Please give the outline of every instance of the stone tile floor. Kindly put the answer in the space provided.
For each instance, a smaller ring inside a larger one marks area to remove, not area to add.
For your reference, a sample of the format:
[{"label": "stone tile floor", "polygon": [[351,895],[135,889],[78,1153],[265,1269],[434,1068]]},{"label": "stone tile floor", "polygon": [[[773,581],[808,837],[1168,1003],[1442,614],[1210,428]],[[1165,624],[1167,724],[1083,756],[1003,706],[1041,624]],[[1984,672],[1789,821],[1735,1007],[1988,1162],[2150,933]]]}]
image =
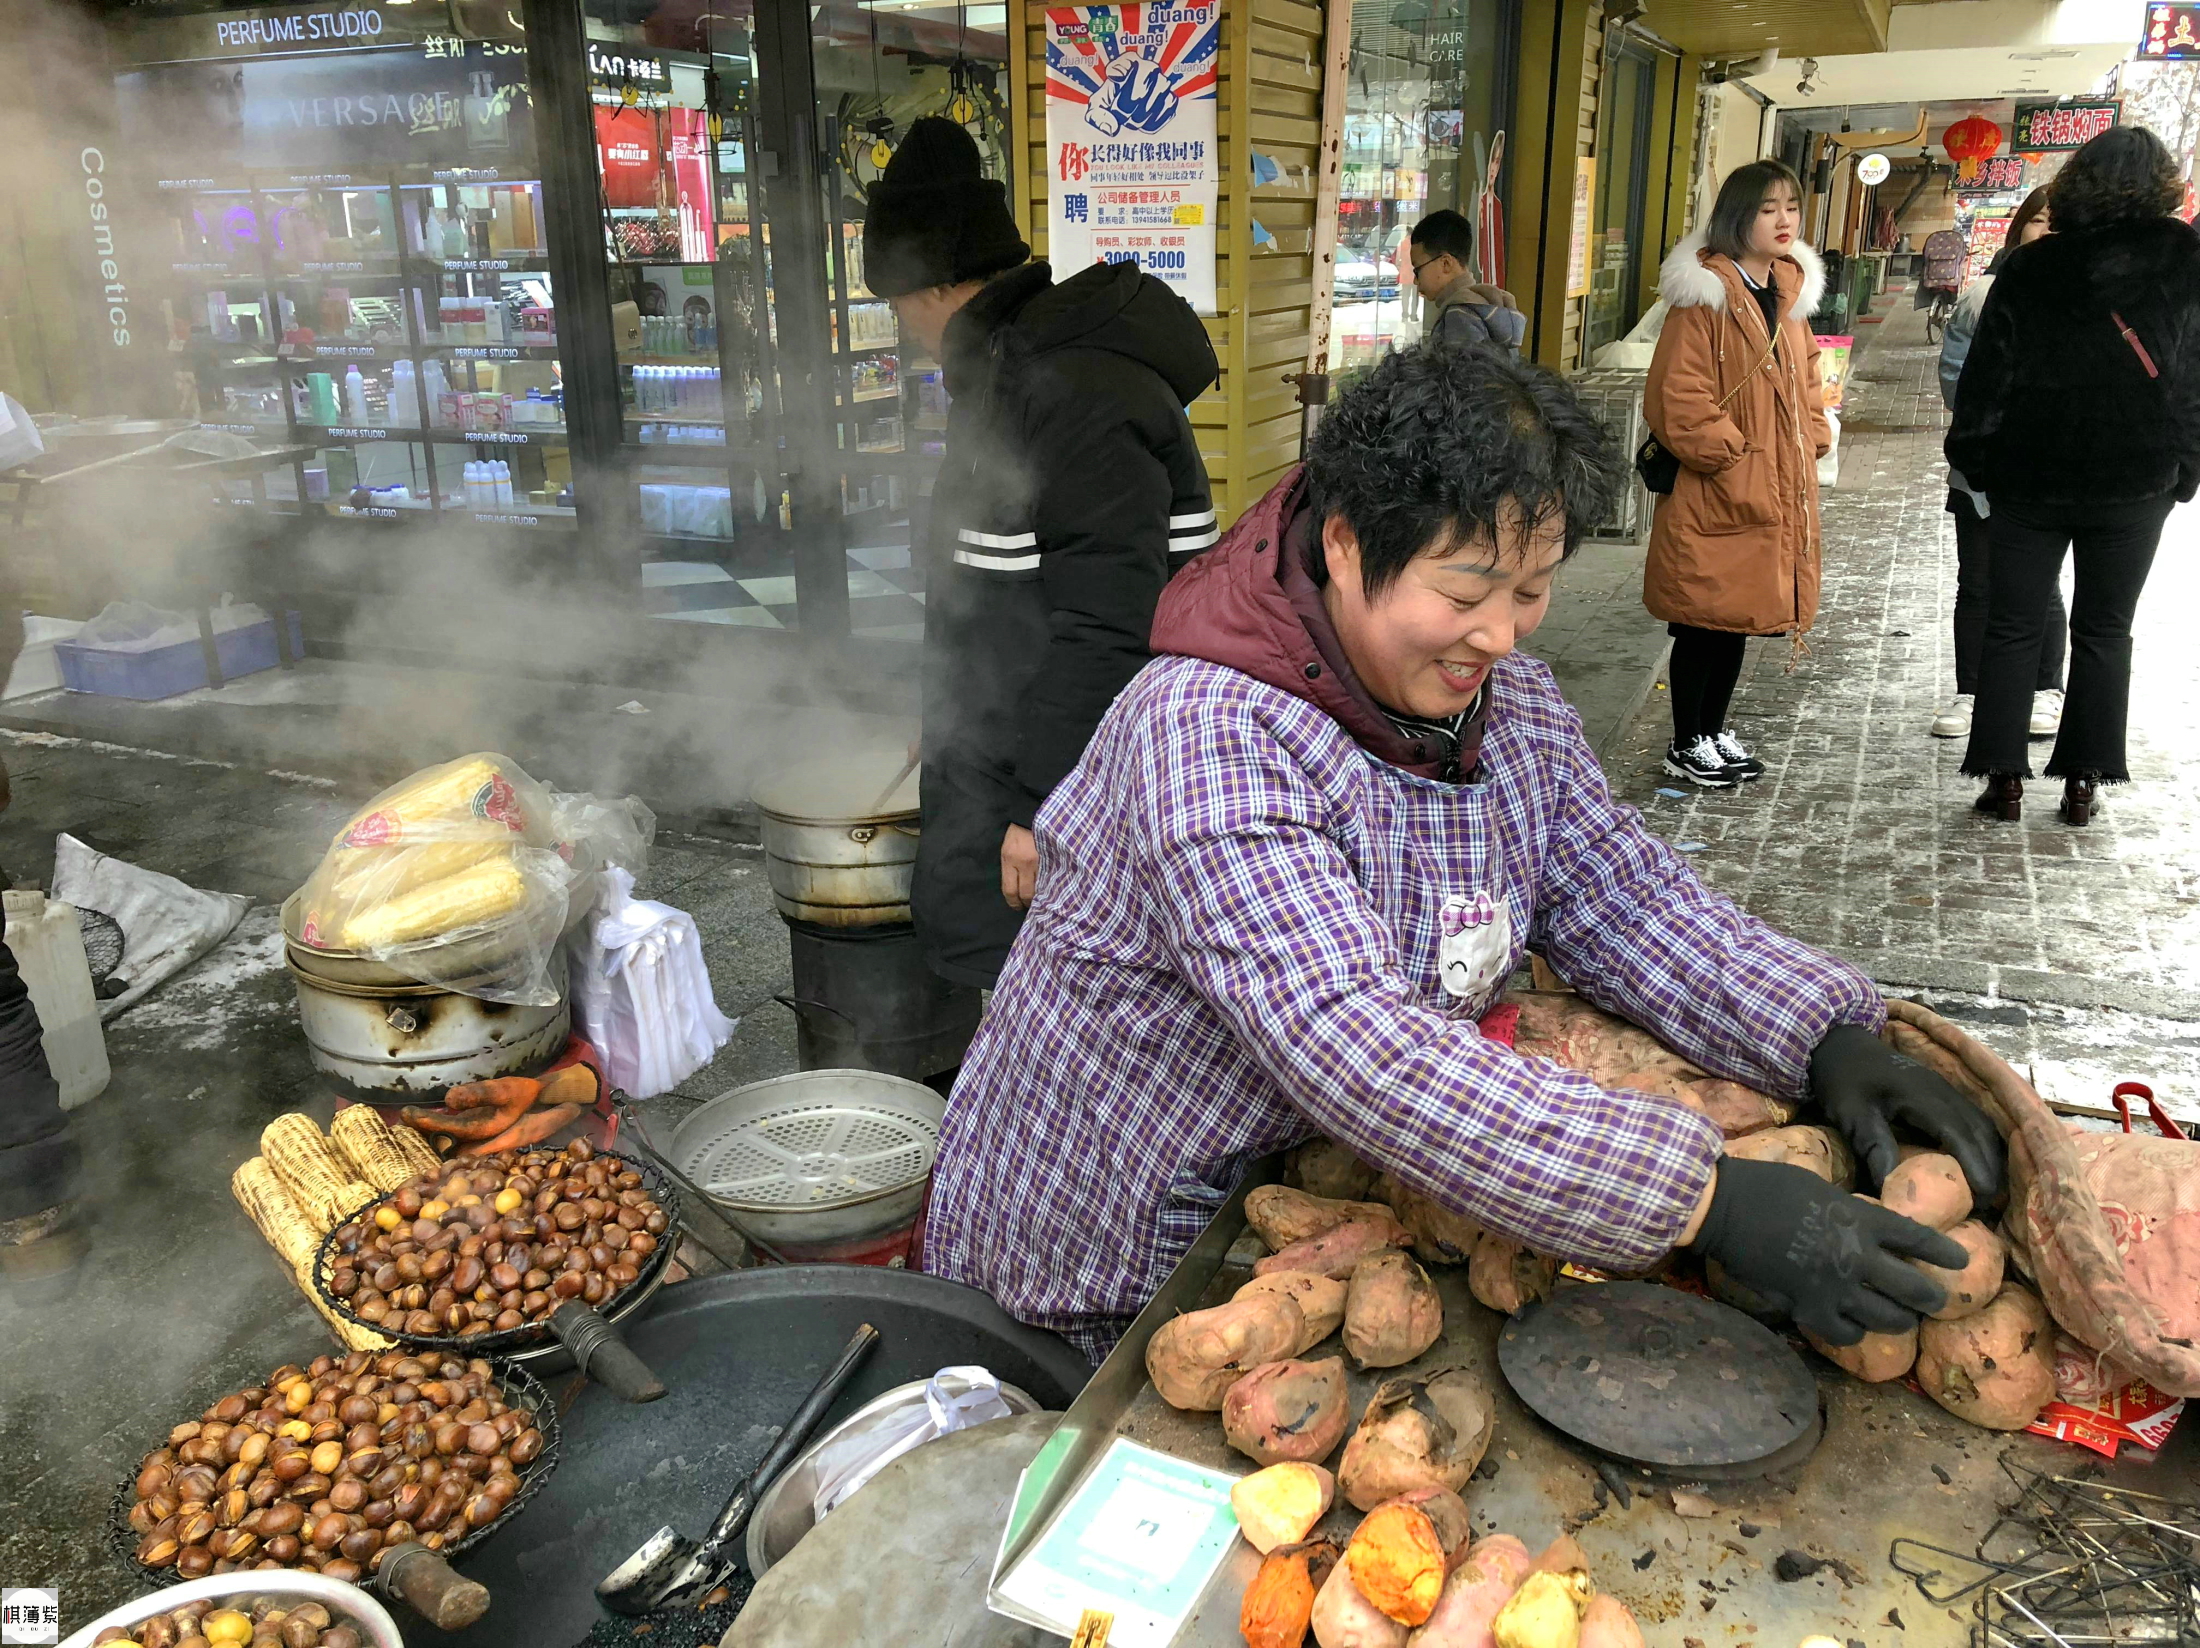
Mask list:
[{"label": "stone tile floor", "polygon": [[1954,690],[1950,616],[1956,574],[1934,357],[1914,311],[1891,316],[1850,379],[1839,488],[1825,496],[1825,587],[1818,624],[1792,670],[1787,641],[1753,642],[1733,720],[1771,770],[1743,792],[1701,792],[1663,776],[1658,762],[1670,734],[1661,685],[1606,758],[1614,787],[1691,856],[1705,880],[1769,921],[1850,958],[1882,982],[1992,1007],[1973,1027],[2008,1057],[2037,1066],[2051,1097],[2105,1105],[2110,1074],[2161,1078],[2191,1115],[2200,1113],[2200,744],[2200,660],[2185,632],[2200,591],[2200,508],[2174,512],[2138,616],[2132,719],[2133,784],[2110,791],[2092,827],[2073,831],[2054,816],[2060,783],[2036,781],[2021,825],[1985,821],[1969,809],[1979,783],[1960,774],[1963,741],[1930,738],[1928,723]]}]

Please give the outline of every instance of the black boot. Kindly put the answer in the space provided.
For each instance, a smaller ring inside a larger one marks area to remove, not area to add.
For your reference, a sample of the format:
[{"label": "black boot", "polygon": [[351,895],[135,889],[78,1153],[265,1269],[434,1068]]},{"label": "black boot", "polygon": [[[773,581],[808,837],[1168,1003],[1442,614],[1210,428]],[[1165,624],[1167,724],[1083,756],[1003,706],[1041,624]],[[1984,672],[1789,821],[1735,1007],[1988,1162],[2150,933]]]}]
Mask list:
[{"label": "black boot", "polygon": [[2021,820],[2023,785],[2022,778],[2015,774],[1993,773],[1988,778],[1986,787],[1974,804],[1975,810],[2004,822],[2017,822]]},{"label": "black boot", "polygon": [[2098,805],[2098,774],[2083,773],[2066,777],[2064,796],[2058,810],[2062,821],[2073,827],[2088,826]]}]

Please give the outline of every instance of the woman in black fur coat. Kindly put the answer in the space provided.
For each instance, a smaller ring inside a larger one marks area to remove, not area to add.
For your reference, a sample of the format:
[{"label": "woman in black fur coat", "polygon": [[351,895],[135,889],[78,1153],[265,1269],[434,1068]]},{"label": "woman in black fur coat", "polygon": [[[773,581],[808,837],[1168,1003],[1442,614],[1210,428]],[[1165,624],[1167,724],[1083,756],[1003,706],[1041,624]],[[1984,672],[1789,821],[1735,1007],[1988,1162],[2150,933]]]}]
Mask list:
[{"label": "woman in black fur coat", "polygon": [[2076,555],[2067,702],[2046,774],[2066,780],[2061,815],[2070,824],[2089,823],[2100,784],[2127,780],[2126,736],[2133,618],[2169,510],[2200,487],[2200,233],[2169,214],[2182,201],[2182,179],[2162,142],[2144,128],[2120,128],[2101,135],[2074,154],[2050,187],[2054,233],[2011,254],[1988,296],[1960,382],[1945,455],[1990,501],[1990,607],[1965,772],[1988,779],[1977,808],[2008,821],[2020,817],[2032,691],[2045,638],[2046,609],[2067,550]]}]

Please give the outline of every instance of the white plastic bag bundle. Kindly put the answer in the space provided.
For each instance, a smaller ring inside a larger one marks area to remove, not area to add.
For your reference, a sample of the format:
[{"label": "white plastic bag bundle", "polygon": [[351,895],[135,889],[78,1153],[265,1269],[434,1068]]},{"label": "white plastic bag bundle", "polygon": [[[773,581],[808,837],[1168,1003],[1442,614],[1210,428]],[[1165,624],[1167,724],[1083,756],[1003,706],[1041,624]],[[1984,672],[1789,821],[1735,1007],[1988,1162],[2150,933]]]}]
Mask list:
[{"label": "white plastic bag bundle", "polygon": [[593,915],[574,936],[570,958],[574,1028],[597,1048],[609,1082],[637,1099],[668,1091],[709,1063],[736,1027],[716,1006],[694,917],[664,904],[633,898],[633,876],[615,865],[598,876],[600,895]]},{"label": "white plastic bag bundle", "polygon": [[39,456],[45,451],[43,440],[30,414],[11,396],[0,392],[0,470],[13,469]]},{"label": "white plastic bag bundle", "polygon": [[1013,1415],[995,1377],[981,1365],[962,1365],[941,1369],[925,1386],[922,1403],[912,1403],[851,1434],[831,1439],[819,1447],[802,1468],[814,1474],[813,1515],[820,1520],[859,1490],[882,1469],[915,1448],[953,1432]]}]

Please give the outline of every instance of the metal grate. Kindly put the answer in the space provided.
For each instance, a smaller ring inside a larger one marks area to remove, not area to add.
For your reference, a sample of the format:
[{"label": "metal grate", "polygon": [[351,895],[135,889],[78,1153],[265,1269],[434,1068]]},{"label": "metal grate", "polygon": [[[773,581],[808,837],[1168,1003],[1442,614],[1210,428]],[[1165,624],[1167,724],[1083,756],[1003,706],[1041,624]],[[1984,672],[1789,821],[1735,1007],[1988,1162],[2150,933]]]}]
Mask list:
[{"label": "metal grate", "polygon": [[903,1110],[853,1101],[816,1101],[782,1106],[753,1115],[729,1117],[726,1125],[695,1142],[677,1165],[710,1194],[739,1206],[793,1208],[838,1204],[917,1184],[931,1171],[937,1145],[937,1128]]}]

